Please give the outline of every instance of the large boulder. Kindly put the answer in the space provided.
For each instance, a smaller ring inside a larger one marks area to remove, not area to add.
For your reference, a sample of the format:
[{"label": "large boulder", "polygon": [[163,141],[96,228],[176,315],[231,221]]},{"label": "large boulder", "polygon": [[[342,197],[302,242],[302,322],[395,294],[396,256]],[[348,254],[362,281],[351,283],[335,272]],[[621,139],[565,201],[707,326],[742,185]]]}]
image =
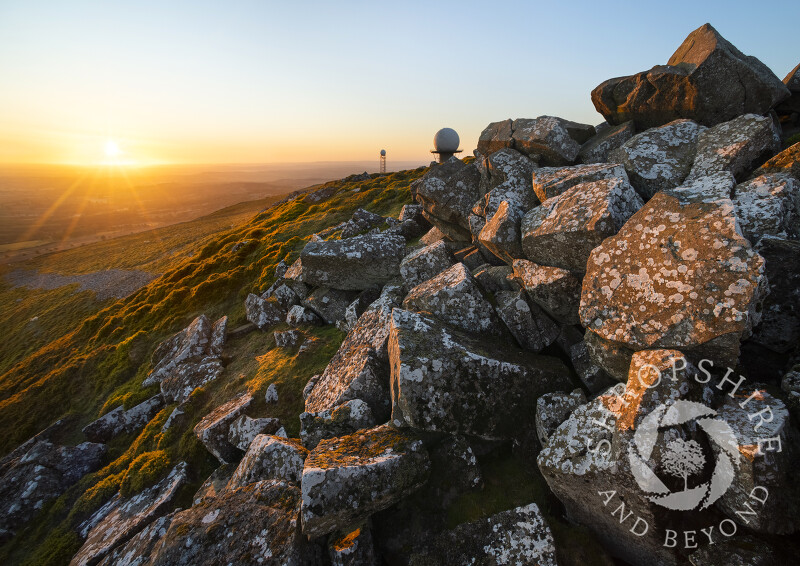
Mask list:
[{"label": "large boulder", "polygon": [[726,121],[746,113],[765,114],[776,104],[789,96],[789,91],[767,66],[754,57],[744,55],[724,38],[709,24],[705,24],[691,33],[671,57],[666,66],[661,65],[635,75],[607,80],[592,91],[592,103],[611,125],[633,120],[639,130],[659,126],[676,119],[685,118],[710,126]]},{"label": "large boulder", "polygon": [[285,311],[276,298],[272,299],[265,299],[255,294],[250,293],[245,300],[245,312],[247,320],[256,325],[260,330],[265,330],[282,322],[285,317]]},{"label": "large boulder", "polygon": [[447,162],[434,166],[420,179],[413,184],[417,200],[422,204],[424,217],[452,240],[470,240],[468,218],[473,205],[480,197],[480,174],[476,164],[465,165],[461,160],[454,157]]},{"label": "large boulder", "polygon": [[653,348],[676,348],[686,352],[705,353],[715,360],[735,367],[739,352],[739,340],[748,336],[761,317],[761,302],[766,292],[763,260],[737,230],[737,221],[731,202],[684,204],[672,196],[659,192],[628,221],[619,233],[606,240],[591,253],[583,283],[580,314],[583,326],[603,339],[633,350]]},{"label": "large boulder", "polygon": [[528,353],[494,341],[485,336],[474,335],[452,329],[435,320],[413,312],[395,309],[392,318],[389,346],[392,384],[392,422],[400,426],[426,431],[473,435],[489,439],[506,439],[514,437],[528,423],[532,424],[536,397],[546,392],[572,389],[568,369],[557,359]]},{"label": "large boulder", "polygon": [[498,151],[508,148],[514,148],[513,129],[513,120],[509,119],[491,123],[480,134],[477,146],[477,150],[481,155],[488,156]]},{"label": "large boulder", "polygon": [[281,427],[280,419],[274,418],[252,418],[246,415],[241,415],[231,423],[228,429],[228,440],[234,446],[243,451],[247,450],[251,443],[258,435],[265,434],[275,434]]},{"label": "large boulder", "polygon": [[784,173],[763,175],[735,187],[734,204],[743,234],[754,244],[764,235],[768,235],[781,238],[796,238],[800,229],[800,182],[789,175]]},{"label": "large boulder", "polygon": [[461,525],[432,537],[419,552],[413,555],[410,562],[411,566],[434,566],[445,564],[456,566],[497,566],[503,564],[550,566],[557,566],[556,549],[550,529],[541,512],[535,503],[501,512],[489,517]]},{"label": "large boulder", "polygon": [[313,539],[358,523],[378,511],[387,508],[421,487],[427,479],[429,471],[429,458],[421,442],[387,425],[383,425],[351,435],[322,441],[306,459],[302,479],[302,510],[303,532]]},{"label": "large boulder", "polygon": [[513,276],[526,292],[531,300],[542,308],[558,321],[567,324],[577,324],[579,320],[579,310],[581,290],[581,279],[571,272],[563,268],[540,265],[527,260],[518,260],[513,263]]},{"label": "large boulder", "polygon": [[658,191],[672,188],[680,185],[689,174],[697,151],[698,137],[706,128],[690,120],[680,119],[656,128],[652,128],[634,136],[620,147],[610,153],[609,159],[623,165],[633,186],[645,199],[649,199]]},{"label": "large boulder", "polygon": [[587,269],[586,262],[592,250],[608,237],[614,235],[631,216],[643,205],[642,200],[625,179],[614,178],[578,184],[555,198],[549,199],[525,215],[521,225],[523,249],[527,258],[536,263],[582,272]]},{"label": "large boulder", "polygon": [[765,273],[769,287],[769,293],[763,303],[761,324],[755,328],[752,340],[776,352],[785,353],[795,348],[800,340],[800,242],[766,236],[761,239],[757,247],[758,253],[765,259],[766,267]]},{"label": "large boulder", "polygon": [[156,547],[150,562],[150,566],[214,566],[224,564],[234,564],[246,566],[323,565],[319,549],[308,542],[301,532],[299,519],[300,489],[287,483],[273,480],[258,482],[204,501],[173,516],[169,529]]},{"label": "large boulder", "polygon": [[131,566],[145,566],[149,563],[155,549],[165,535],[174,515],[174,511],[156,519],[125,543],[115,547],[97,566],[116,566],[120,565]]},{"label": "large boulder", "polygon": [[299,484],[305,459],[309,453],[298,441],[271,435],[264,434],[256,436],[230,479],[226,489],[234,490],[244,486],[264,480],[282,480]]},{"label": "large boulder", "polygon": [[579,131],[584,135],[578,134],[580,141],[587,141],[586,133],[591,129],[590,138],[594,131],[594,127],[576,124],[557,117],[547,116],[541,116],[535,119],[518,119],[514,121],[512,126],[513,130],[514,148],[518,151],[529,156],[536,162],[544,166],[559,166],[574,163],[580,149],[580,142],[571,136]]},{"label": "large boulder", "polygon": [[222,317],[212,325],[206,315],[200,315],[188,327],[159,344],[152,356],[152,370],[142,384],[145,388],[160,382],[161,393],[166,401],[179,403],[185,400],[196,388],[216,379],[222,374],[223,368],[220,358],[227,333],[227,317]]},{"label": "large boulder", "polygon": [[286,277],[306,284],[329,287],[342,290],[362,290],[384,284],[399,274],[399,267],[405,248],[405,239],[398,234],[386,233],[378,233],[356,236],[342,240],[330,240],[312,239],[304,247],[297,263],[287,272]]},{"label": "large boulder", "polygon": [[481,176],[480,181],[480,194],[484,196],[472,207],[472,212],[478,216],[490,220],[504,200],[524,212],[528,210],[540,202],[532,190],[531,175],[536,166],[533,160],[513,149],[508,148],[496,152],[477,162]]},{"label": "large boulder", "polygon": [[231,463],[237,460],[241,455],[240,450],[232,444],[229,438],[230,427],[247,409],[254,400],[249,393],[239,395],[219,406],[203,418],[194,428],[194,433],[200,441],[222,464]]},{"label": "large boulder", "polygon": [[72,559],[70,566],[94,566],[116,547],[125,543],[155,520],[169,511],[179,493],[181,488],[187,481],[187,465],[181,462],[163,479],[158,483],[129,498],[125,498],[118,494],[102,507],[85,523],[81,525],[81,536],[85,537],[86,541]]},{"label": "large boulder", "polygon": [[498,258],[508,263],[523,257],[523,251],[520,236],[520,225],[523,214],[522,210],[507,201],[503,201],[490,220],[483,227],[478,235],[478,241],[487,249]]},{"label": "large boulder", "polygon": [[633,121],[628,121],[615,126],[608,126],[602,130],[598,127],[598,134],[592,138],[581,146],[577,159],[579,163],[589,164],[598,163],[605,163],[609,161],[609,154],[629,140],[636,132]]},{"label": "large boulder", "polygon": [[403,308],[435,317],[447,323],[464,330],[500,335],[500,323],[492,306],[482,294],[470,272],[464,264],[458,263],[433,278],[412,289],[403,301]]},{"label": "large boulder", "polygon": [[46,438],[48,434],[39,434],[36,439],[10,454],[0,462],[0,543],[4,542],[16,533],[17,528],[32,519],[43,507],[49,501],[58,497],[85,475],[100,468],[106,452],[105,445],[87,442],[74,446],[62,446],[56,445]]},{"label": "large boulder", "polygon": [[698,135],[696,155],[688,179],[693,180],[721,171],[728,171],[739,180],[745,179],[755,167],[775,155],[780,149],[780,135],[771,117],[766,117],[753,114],[747,114],[707,129]]},{"label": "large boulder", "polygon": [[440,240],[410,254],[403,259],[400,266],[400,273],[407,288],[412,288],[444,271],[453,264],[454,260],[450,250],[444,241]]},{"label": "large boulder", "polygon": [[624,168],[620,164],[608,163],[590,165],[580,165],[564,167],[543,167],[532,171],[532,187],[538,198],[542,202],[560,195],[576,185],[587,182],[613,178],[628,179]]},{"label": "large boulder", "polygon": [[104,443],[122,433],[132,433],[141,429],[157,414],[164,405],[164,400],[161,394],[158,394],[126,411],[121,405],[83,428],[82,432],[89,441]]}]

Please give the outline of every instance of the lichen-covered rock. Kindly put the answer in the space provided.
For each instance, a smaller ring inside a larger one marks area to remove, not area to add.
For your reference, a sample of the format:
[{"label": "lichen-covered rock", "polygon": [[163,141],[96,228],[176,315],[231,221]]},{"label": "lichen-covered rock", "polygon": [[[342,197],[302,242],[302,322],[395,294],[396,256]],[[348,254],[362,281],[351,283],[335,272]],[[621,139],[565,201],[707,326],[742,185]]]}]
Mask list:
[{"label": "lichen-covered rock", "polygon": [[405,239],[398,234],[386,233],[360,235],[342,240],[310,240],[303,249],[300,256],[300,265],[298,269],[293,265],[286,276],[310,285],[328,287],[343,290],[362,290],[378,285],[382,285],[398,275],[400,262],[405,250]]},{"label": "lichen-covered rock", "polygon": [[170,513],[155,520],[134,536],[125,544],[114,548],[97,566],[146,566],[149,562],[155,547],[165,535],[175,513]]},{"label": "lichen-covered rock", "polygon": [[223,493],[237,467],[235,464],[223,464],[215,469],[197,490],[192,498],[193,505],[197,505],[207,499],[216,497]]},{"label": "lichen-covered rock", "polygon": [[508,263],[523,257],[523,251],[520,236],[520,225],[523,213],[520,209],[507,201],[503,201],[494,214],[481,230],[478,236],[478,241],[492,253],[500,259]]},{"label": "lichen-covered rock", "polygon": [[560,392],[546,393],[537,399],[536,410],[536,430],[539,441],[542,447],[547,445],[552,434],[569,416],[576,408],[586,403],[586,397],[582,390],[576,389],[570,393]]},{"label": "lichen-covered rock", "polygon": [[789,91],[766,65],[754,57],[744,55],[724,38],[709,24],[704,24],[689,35],[665,65],[654,66],[651,70],[630,76],[611,79],[602,83],[592,91],[592,103],[610,124],[620,124],[631,119],[641,129],[659,126],[676,119],[685,118],[707,125],[714,125],[749,112],[763,114],[769,111],[775,104],[788,97]]},{"label": "lichen-covered rock", "polygon": [[779,153],[767,161],[753,173],[753,177],[771,173],[784,173],[792,175],[798,181],[800,181],[800,142],[798,142]]},{"label": "lichen-covered rock", "polygon": [[472,208],[473,213],[490,221],[503,201],[507,201],[524,212],[540,203],[532,189],[531,175],[537,165],[531,159],[515,150],[509,148],[500,150],[477,162],[481,176],[480,181],[480,194],[485,196],[478,201]]},{"label": "lichen-covered rock", "polygon": [[121,405],[83,428],[82,432],[90,442],[97,442],[104,443],[122,433],[132,433],[143,428],[158,412],[164,405],[164,400],[161,394],[158,394],[126,411]]},{"label": "lichen-covered rock", "polygon": [[512,123],[514,147],[517,151],[529,156],[535,161],[544,166],[559,166],[574,163],[580,149],[580,143],[571,137],[568,128],[569,122],[560,118],[549,116],[542,116],[535,119],[517,119]]},{"label": "lichen-covered rock", "polygon": [[320,565],[324,563],[318,548],[308,542],[301,532],[299,519],[300,489],[286,482],[270,480],[259,482],[231,491],[175,514],[168,530],[154,551],[150,566],[214,566],[225,564],[248,566]]},{"label": "lichen-covered rock", "polygon": [[611,178],[577,185],[558,196],[548,200],[525,215],[521,224],[522,246],[527,258],[536,263],[582,272],[586,270],[586,262],[593,249],[605,239],[617,232],[622,226],[643,204],[642,200],[625,179]]},{"label": "lichen-covered rock", "polygon": [[106,452],[105,445],[86,442],[75,446],[57,446],[47,439],[49,435],[45,431],[1,460],[0,469],[0,544],[12,537],[16,530],[35,516],[47,502],[58,497],[85,475],[98,469]]},{"label": "lichen-covered rock", "polygon": [[478,336],[455,330],[422,315],[395,308],[393,312],[389,344],[392,385],[392,422],[398,425],[426,431],[473,435],[489,439],[510,439],[527,423],[532,423],[535,397],[549,391],[571,389],[568,371],[558,359],[532,354],[497,343],[484,335]]},{"label": "lichen-covered rock", "polygon": [[286,316],[286,323],[295,327],[305,325],[317,325],[323,323],[322,319],[312,310],[302,305],[296,305],[290,308]]},{"label": "lichen-covered rock", "polygon": [[353,214],[351,218],[342,229],[341,238],[349,238],[385,223],[385,218],[377,214],[368,211],[362,208],[358,208]]},{"label": "lichen-covered rock", "polygon": [[248,393],[239,395],[219,406],[203,418],[194,428],[194,433],[200,441],[222,464],[231,463],[238,459],[241,453],[229,440],[230,425],[249,407],[253,400],[252,396]]},{"label": "lichen-covered rock", "polygon": [[633,350],[656,348],[671,348],[696,351],[701,346],[715,354],[714,360],[734,366],[738,357],[740,338],[748,336],[760,319],[760,305],[766,290],[763,259],[737,231],[732,204],[704,203],[683,204],[673,197],[660,192],[627,222],[618,234],[606,240],[591,253],[583,283],[580,313],[583,326],[603,338]]},{"label": "lichen-covered rock", "polygon": [[538,566],[557,566],[556,550],[551,531],[535,502],[527,505],[499,513],[487,518],[463,524],[437,535],[415,554],[411,558],[410,566],[436,566],[442,564],[457,566],[495,566],[503,564],[534,564]]},{"label": "lichen-covered rock", "polygon": [[285,317],[285,311],[278,302],[277,299],[265,299],[252,293],[245,299],[245,311],[247,320],[256,325],[259,329],[264,330],[276,325],[283,321]]},{"label": "lichen-covered rock", "polygon": [[687,180],[694,180],[721,171],[729,171],[739,180],[745,179],[757,165],[775,155],[780,147],[780,135],[771,117],[752,114],[746,114],[703,131],[698,135],[696,156]]},{"label": "lichen-covered rock", "polygon": [[627,175],[622,165],[602,163],[604,164],[580,165],[564,167],[543,167],[532,171],[532,187],[538,198],[542,202],[560,195],[576,185],[581,183],[613,178],[628,179]]},{"label": "lichen-covered rock", "polygon": [[421,442],[386,425],[373,428],[347,436],[321,441],[306,460],[302,478],[302,508],[303,532],[312,539],[360,522],[376,512],[388,507],[421,487],[427,478],[429,470],[429,458]]},{"label": "lichen-covered rock", "polygon": [[587,330],[584,337],[588,354],[592,363],[598,366],[611,377],[620,382],[624,383],[627,381],[629,369],[634,351],[618,343],[603,338],[591,330]]},{"label": "lichen-covered rock", "polygon": [[480,174],[476,164],[465,165],[461,160],[454,157],[447,162],[434,166],[420,179],[413,184],[418,201],[422,204],[424,217],[452,240],[469,240],[469,231],[468,218],[474,202],[480,198]]},{"label": "lichen-covered rock", "polygon": [[665,190],[665,194],[677,198],[682,204],[701,203],[717,203],[721,201],[731,200],[736,182],[732,174],[726,171],[721,171],[697,179],[687,180],[679,186],[674,188]]},{"label": "lichen-covered rock", "polygon": [[561,329],[539,306],[529,304],[523,290],[516,291],[500,291],[495,294],[497,305],[497,313],[521,347],[534,352],[539,352],[554,342],[559,335]]},{"label": "lichen-covered rock", "polygon": [[311,292],[302,302],[303,306],[307,307],[313,311],[324,321],[328,324],[335,324],[339,321],[345,320],[347,308],[357,296],[353,291],[346,291],[324,287],[320,287]]},{"label": "lichen-covered rock", "polygon": [[403,301],[403,308],[435,317],[449,324],[465,330],[499,335],[500,331],[499,321],[491,304],[485,299],[466,266],[462,263],[458,263],[433,278],[412,289]]},{"label": "lichen-covered rock", "polygon": [[241,415],[232,422],[228,429],[228,439],[231,444],[241,450],[246,451],[255,437],[261,434],[274,434],[281,426],[280,420],[276,418],[252,418],[246,415]]},{"label": "lichen-covered rock", "polygon": [[758,253],[765,259],[766,267],[765,273],[769,287],[769,293],[764,300],[761,324],[755,328],[752,340],[776,352],[785,353],[794,348],[800,339],[800,242],[766,236],[761,239],[757,247]]},{"label": "lichen-covered rock", "polygon": [[174,467],[170,474],[158,483],[129,498],[123,498],[119,493],[96,512],[85,524],[81,525],[81,536],[85,537],[86,541],[70,562],[70,566],[90,566],[96,564],[115,548],[125,543],[159,517],[166,514],[175,500],[180,489],[187,482],[187,465],[183,462]]},{"label": "lichen-covered rock", "polygon": [[179,403],[185,400],[196,388],[216,379],[222,373],[223,369],[220,359],[227,332],[227,317],[223,317],[212,325],[205,315],[200,315],[187,328],[177,333],[160,344],[153,353],[151,361],[153,369],[143,383],[144,388],[160,382],[161,392],[165,400]]},{"label": "lichen-covered rock", "polygon": [[656,192],[680,185],[689,174],[697,153],[698,136],[707,129],[690,120],[675,120],[663,126],[652,128],[634,136],[620,147],[610,153],[609,159],[622,165],[627,172],[632,186],[646,199],[651,198]]},{"label": "lichen-covered rock", "polygon": [[[715,504],[732,519],[757,533],[790,534],[800,529],[800,489],[794,477],[800,460],[800,445],[796,432],[791,425],[789,412],[783,402],[766,391],[763,386],[751,385],[737,391],[737,399],[726,397],[725,403],[718,411],[718,417],[731,427],[735,436],[736,448],[742,455],[731,486]],[[718,451],[727,448],[716,444],[711,437],[714,448]],[[756,513],[740,513],[749,509]]]},{"label": "lichen-covered rock", "polygon": [[574,369],[583,384],[591,394],[597,394],[614,384],[615,380],[592,359],[586,341],[583,340],[576,343],[571,346],[568,353]]},{"label": "lichen-covered rock", "polygon": [[400,267],[400,273],[407,288],[412,288],[429,279],[437,275],[452,265],[454,260],[448,247],[444,241],[440,240],[406,256],[402,261]]},{"label": "lichen-covered rock", "polygon": [[556,320],[565,324],[577,324],[579,320],[579,311],[581,288],[581,280],[571,272],[562,268],[539,265],[527,260],[518,260],[513,263],[513,275],[534,303],[540,306]]},{"label": "lichen-covered rock", "polygon": [[283,348],[293,348],[303,339],[303,333],[298,330],[288,330],[286,331],[277,331],[273,333],[276,347]]},{"label": "lichen-covered rock", "polygon": [[328,543],[328,551],[332,566],[379,566],[380,562],[375,550],[374,542],[371,529],[365,524],[330,535]]},{"label": "lichen-covered rock", "polygon": [[577,158],[578,162],[586,164],[601,163],[605,163],[609,161],[609,154],[629,140],[636,133],[633,121],[628,121],[616,126],[609,126],[600,131],[598,127],[598,133],[593,137],[582,145]]},{"label": "lichen-covered rock", "polygon": [[262,298],[266,299],[271,296],[274,297],[277,302],[283,310],[287,310],[300,302],[300,298],[296,292],[290,287],[284,283],[280,283],[275,288],[268,291],[269,295],[266,297],[262,294]]},{"label": "lichen-covered rock", "polygon": [[782,238],[796,238],[800,229],[800,182],[787,174],[766,174],[736,186],[733,202],[744,234],[753,244],[766,234]]},{"label": "lichen-covered rock", "polygon": [[513,269],[509,265],[495,266],[485,264],[473,271],[473,276],[485,292],[494,293],[500,291],[511,291],[518,290],[522,287],[513,279]]},{"label": "lichen-covered rock", "polygon": [[331,409],[314,413],[305,412],[300,415],[301,429],[300,435],[304,446],[310,449],[314,449],[321,440],[351,434],[359,430],[369,428],[377,424],[369,405],[360,399],[353,399]]},{"label": "lichen-covered rock", "polygon": [[477,148],[478,153],[484,156],[488,156],[505,148],[514,148],[512,120],[508,119],[502,121],[490,123],[482,132],[479,137]]},{"label": "lichen-covered rock", "polygon": [[308,455],[308,450],[301,445],[299,441],[265,434],[260,434],[253,440],[231,478],[226,489],[234,490],[244,486],[264,480],[283,480],[294,483],[299,485],[305,459]]}]

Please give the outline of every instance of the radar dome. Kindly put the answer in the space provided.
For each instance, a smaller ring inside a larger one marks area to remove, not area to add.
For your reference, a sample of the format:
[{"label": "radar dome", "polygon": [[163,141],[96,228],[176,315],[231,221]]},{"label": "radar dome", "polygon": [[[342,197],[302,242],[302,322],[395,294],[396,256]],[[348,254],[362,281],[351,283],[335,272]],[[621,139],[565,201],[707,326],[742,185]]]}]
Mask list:
[{"label": "radar dome", "polygon": [[386,156],[386,151],[387,150],[383,149],[380,151],[380,155],[382,156]]},{"label": "radar dome", "polygon": [[458,134],[451,128],[441,128],[435,135],[433,140],[435,151],[439,152],[450,153],[457,152],[460,141]]}]

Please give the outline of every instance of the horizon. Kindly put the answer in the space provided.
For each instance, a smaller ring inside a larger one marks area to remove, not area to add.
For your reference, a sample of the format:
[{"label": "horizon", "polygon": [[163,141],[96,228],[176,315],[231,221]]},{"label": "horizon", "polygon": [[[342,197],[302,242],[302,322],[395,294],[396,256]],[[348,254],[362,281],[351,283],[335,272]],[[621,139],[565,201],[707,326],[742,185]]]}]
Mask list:
[{"label": "horizon", "polygon": [[[676,2],[666,14],[656,6],[637,5],[634,12],[622,1],[612,9],[584,2],[566,7],[513,2],[489,8],[474,2],[432,7],[419,3],[365,8],[361,1],[333,7],[315,4],[298,6],[246,1],[227,7],[185,2],[100,5],[81,1],[68,4],[0,2],[0,72],[8,81],[0,93],[0,165],[234,165],[374,161],[380,149],[386,149],[390,162],[431,162],[432,135],[442,126],[458,130],[464,155],[470,155],[485,125],[502,119],[554,115],[594,125],[603,121],[590,102],[590,90],[605,80],[663,64],[691,31],[708,22],[745,54],[756,56],[781,78],[797,64],[785,40],[792,37],[792,18],[768,19],[756,24],[736,4]],[[507,28],[502,46],[485,43],[487,29]],[[770,9],[791,12],[794,4],[775,1]],[[555,23],[569,21],[568,31]],[[658,26],[641,24],[657,18]],[[620,28],[626,33],[605,33]]]}]

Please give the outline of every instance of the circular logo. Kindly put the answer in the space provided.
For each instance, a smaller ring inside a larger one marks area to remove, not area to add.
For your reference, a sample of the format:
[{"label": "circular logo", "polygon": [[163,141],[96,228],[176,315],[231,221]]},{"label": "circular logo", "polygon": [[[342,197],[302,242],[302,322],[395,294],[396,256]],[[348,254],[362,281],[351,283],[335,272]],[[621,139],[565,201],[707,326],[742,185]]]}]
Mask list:
[{"label": "circular logo", "polygon": [[[735,474],[734,464],[738,467],[740,456],[736,437],[731,428],[725,421],[715,417],[718,413],[701,403],[679,400],[669,406],[661,404],[645,417],[638,426],[628,452],[632,473],[640,488],[647,493],[653,493],[648,498],[651,502],[672,510],[706,509],[721,497],[731,485]],[[700,485],[689,488],[688,478],[703,469],[706,462],[706,457],[700,444],[693,440],[676,439],[667,442],[661,455],[661,468],[668,474],[683,481],[683,490],[672,492],[646,462],[651,458],[661,428],[683,425],[695,421],[717,448],[715,466],[710,480]]]}]

